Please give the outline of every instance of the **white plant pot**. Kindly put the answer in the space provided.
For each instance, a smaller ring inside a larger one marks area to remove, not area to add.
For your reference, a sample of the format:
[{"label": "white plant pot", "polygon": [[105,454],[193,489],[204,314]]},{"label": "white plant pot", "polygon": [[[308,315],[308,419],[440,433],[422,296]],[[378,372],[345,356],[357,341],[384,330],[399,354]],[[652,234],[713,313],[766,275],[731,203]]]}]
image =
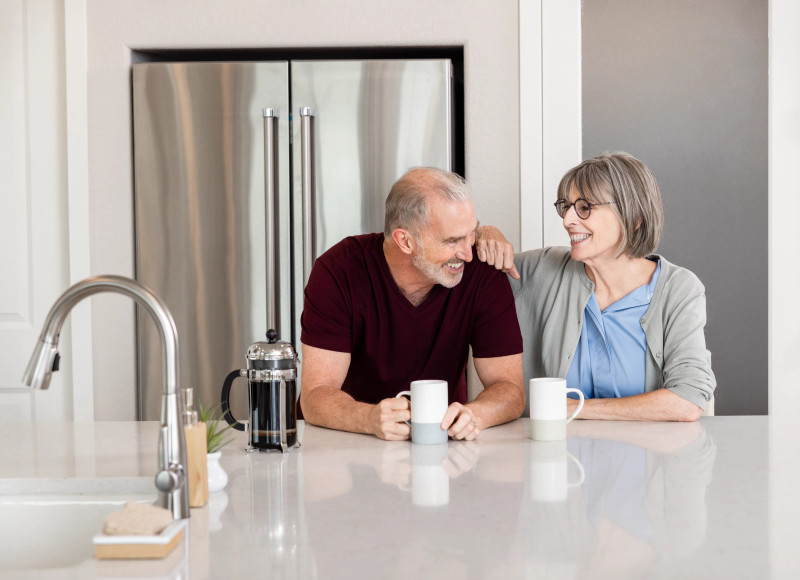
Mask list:
[{"label": "white plant pot", "polygon": [[222,453],[218,451],[207,455],[208,479],[208,487],[210,494],[224,489],[228,482],[228,476],[220,464],[219,461]]}]

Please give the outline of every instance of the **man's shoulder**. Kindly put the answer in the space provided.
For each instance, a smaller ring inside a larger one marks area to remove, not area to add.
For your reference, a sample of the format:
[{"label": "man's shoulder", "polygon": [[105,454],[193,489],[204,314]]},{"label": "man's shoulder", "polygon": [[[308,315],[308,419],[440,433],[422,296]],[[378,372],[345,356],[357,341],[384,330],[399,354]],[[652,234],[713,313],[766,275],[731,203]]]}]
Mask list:
[{"label": "man's shoulder", "polygon": [[465,270],[461,282],[448,290],[463,297],[476,300],[482,303],[487,300],[493,302],[507,298],[513,303],[513,295],[508,275],[493,266],[479,260],[475,257],[472,261],[465,264]]},{"label": "man's shoulder", "polygon": [[477,254],[473,246],[473,259],[465,264],[464,276],[461,283],[453,287],[456,288],[466,282],[465,286],[474,283],[480,285],[489,282],[508,282],[508,275],[492,266],[487,264],[477,258]]},{"label": "man's shoulder", "polygon": [[347,269],[367,263],[366,257],[375,255],[377,251],[381,250],[383,242],[383,233],[373,233],[346,237],[334,245],[317,258],[316,263],[324,264],[328,267],[335,267],[338,269]]}]

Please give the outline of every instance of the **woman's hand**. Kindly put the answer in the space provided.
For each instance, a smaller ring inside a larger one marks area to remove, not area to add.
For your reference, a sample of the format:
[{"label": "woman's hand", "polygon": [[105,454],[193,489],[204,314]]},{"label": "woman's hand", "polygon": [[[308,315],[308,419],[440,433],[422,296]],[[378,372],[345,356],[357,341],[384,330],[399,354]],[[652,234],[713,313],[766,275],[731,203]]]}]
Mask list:
[{"label": "woman's hand", "polygon": [[503,235],[500,230],[493,226],[480,226],[477,231],[476,242],[477,257],[481,261],[493,266],[497,269],[509,274],[514,279],[521,278],[514,264],[514,250],[513,246]]}]

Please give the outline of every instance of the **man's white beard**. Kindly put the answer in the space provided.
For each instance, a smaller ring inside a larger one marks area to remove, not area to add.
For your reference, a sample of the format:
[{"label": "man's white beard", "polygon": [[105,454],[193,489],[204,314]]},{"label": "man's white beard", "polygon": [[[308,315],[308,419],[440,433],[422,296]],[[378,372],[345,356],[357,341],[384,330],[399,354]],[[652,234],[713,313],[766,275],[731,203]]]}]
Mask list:
[{"label": "man's white beard", "polygon": [[[425,255],[425,249],[422,243],[418,241],[418,249],[412,257],[412,263],[415,268],[434,283],[439,284],[447,288],[451,288],[457,285],[461,281],[463,274],[463,269],[456,274],[449,273],[441,264],[436,264],[428,260]],[[454,256],[449,262],[464,262],[460,260],[457,260]]]}]

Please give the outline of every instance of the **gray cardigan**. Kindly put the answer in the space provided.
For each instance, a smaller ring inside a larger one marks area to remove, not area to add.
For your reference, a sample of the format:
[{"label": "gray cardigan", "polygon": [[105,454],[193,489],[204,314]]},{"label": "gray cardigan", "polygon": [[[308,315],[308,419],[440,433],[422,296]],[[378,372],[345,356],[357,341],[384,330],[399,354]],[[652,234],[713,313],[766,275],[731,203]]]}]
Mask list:
[{"label": "gray cardigan", "polygon": [[[568,247],[549,247],[515,255],[515,264],[521,276],[520,280],[510,280],[514,292],[518,317],[523,338],[523,360],[526,395],[530,378],[536,377],[566,377],[579,341],[584,310],[595,285],[586,275],[583,263],[573,260]],[[662,257],[657,256],[661,261],[661,270],[651,302],[641,322],[647,341],[646,377],[645,392],[666,388],[703,409],[712,396],[716,383],[711,367],[711,356],[705,345],[706,302],[704,286],[692,272],[672,264]]]}]

